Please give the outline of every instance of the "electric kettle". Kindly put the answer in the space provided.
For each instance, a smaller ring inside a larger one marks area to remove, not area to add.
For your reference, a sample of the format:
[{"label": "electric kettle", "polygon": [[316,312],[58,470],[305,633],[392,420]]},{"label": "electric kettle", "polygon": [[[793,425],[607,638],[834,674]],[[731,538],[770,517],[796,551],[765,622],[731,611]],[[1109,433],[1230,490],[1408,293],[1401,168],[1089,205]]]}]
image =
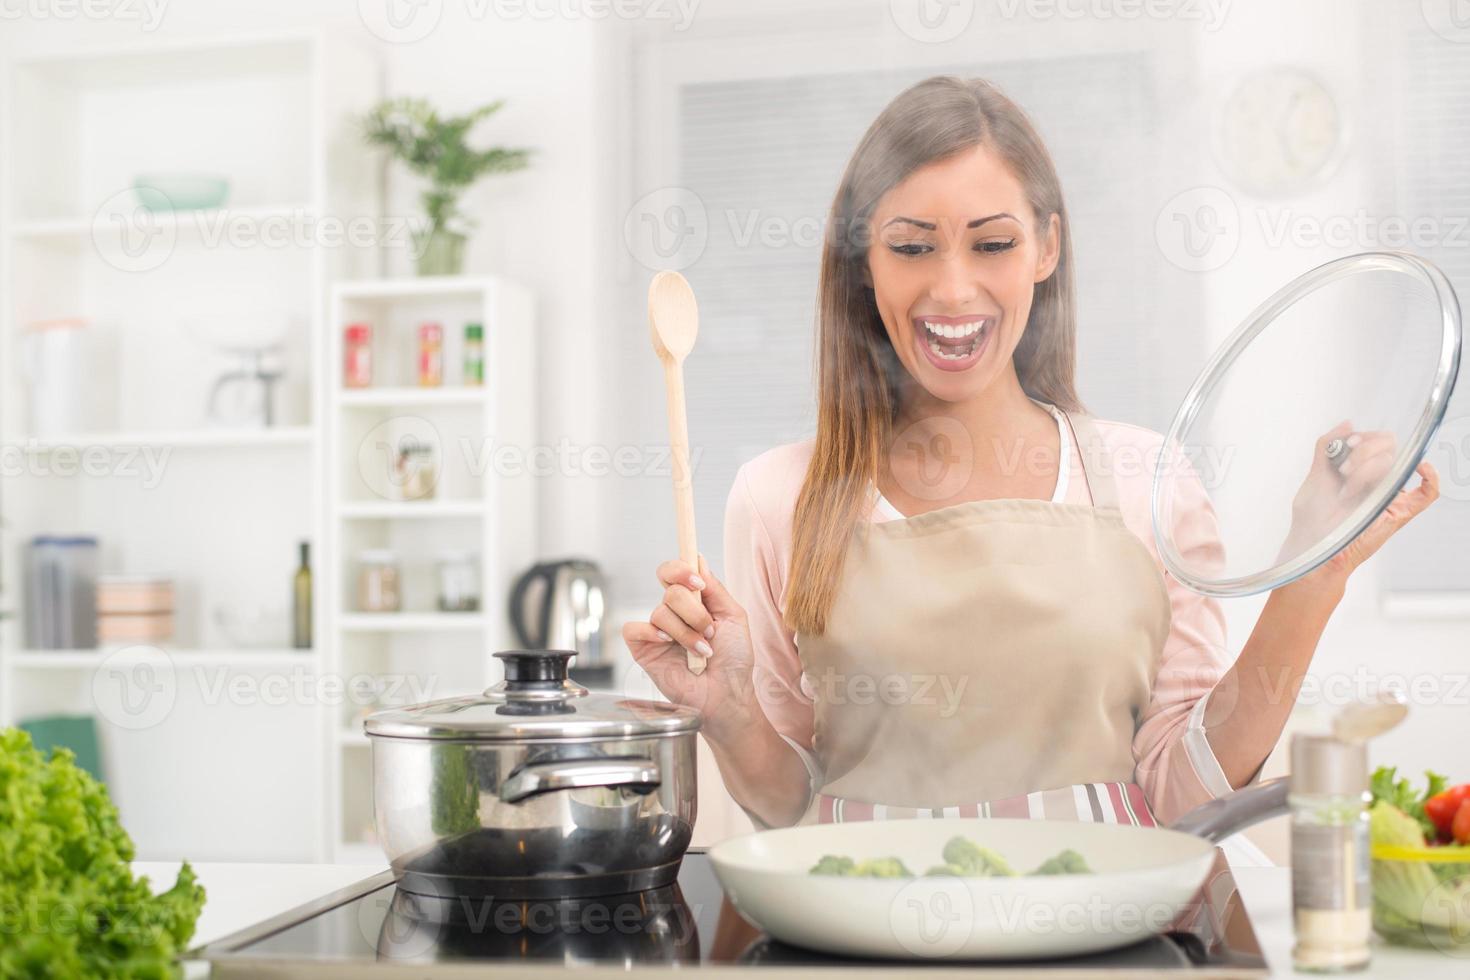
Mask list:
[{"label": "electric kettle", "polygon": [[574,650],[577,654],[574,668],[584,670],[606,666],[607,658],[603,643],[603,623],[605,610],[603,573],[594,562],[579,557],[537,564],[520,576],[512,588],[509,611],[511,621],[519,643],[527,650]]}]

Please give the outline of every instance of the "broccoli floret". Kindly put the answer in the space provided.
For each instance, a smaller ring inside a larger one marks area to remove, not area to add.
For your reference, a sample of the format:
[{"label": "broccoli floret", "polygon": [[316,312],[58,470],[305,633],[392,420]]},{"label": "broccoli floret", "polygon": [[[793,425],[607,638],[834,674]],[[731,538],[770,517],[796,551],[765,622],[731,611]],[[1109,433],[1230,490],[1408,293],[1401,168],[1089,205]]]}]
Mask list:
[{"label": "broccoli floret", "polygon": [[810,874],[839,875],[855,875],[855,865],[852,859],[846,856],[824,855],[819,860],[810,870]]},{"label": "broccoli floret", "polygon": [[998,853],[962,836],[955,836],[947,842],[943,850],[943,858],[946,864],[962,869],[960,873],[973,876],[1013,876],[1017,873]]},{"label": "broccoli floret", "polygon": [[853,871],[854,875],[881,878],[896,878],[913,876],[900,859],[895,857],[889,857],[860,862]]},{"label": "broccoli floret", "polygon": [[912,877],[911,873],[898,857],[877,858],[856,863],[848,856],[825,855],[811,868],[809,873],[844,876],[885,878]]},{"label": "broccoli floret", "polygon": [[1032,874],[1037,875],[1076,874],[1088,874],[1093,873],[1083,857],[1074,850],[1066,849],[1042,863]]}]

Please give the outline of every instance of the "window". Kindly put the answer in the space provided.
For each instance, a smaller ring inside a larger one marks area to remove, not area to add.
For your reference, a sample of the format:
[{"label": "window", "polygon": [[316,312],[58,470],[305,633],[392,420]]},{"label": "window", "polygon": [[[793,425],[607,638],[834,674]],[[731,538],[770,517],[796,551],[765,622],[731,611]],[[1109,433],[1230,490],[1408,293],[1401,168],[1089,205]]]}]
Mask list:
[{"label": "window", "polygon": [[[1378,163],[1389,202],[1388,213],[1406,220],[1411,227],[1416,220],[1429,219],[1432,239],[1409,242],[1406,249],[1435,262],[1451,280],[1463,304],[1470,295],[1470,188],[1465,161],[1470,139],[1470,47],[1434,33],[1417,5],[1392,5],[1400,54],[1390,62],[1396,68],[1383,88],[1386,97],[1369,125],[1387,127],[1389,151]],[[1381,589],[1389,593],[1470,591],[1470,563],[1467,558],[1470,535],[1470,387],[1465,381],[1467,366],[1462,358],[1460,379],[1436,443],[1427,455],[1441,474],[1441,500],[1397,534],[1382,552]],[[1469,29],[1462,41],[1470,41]]]}]

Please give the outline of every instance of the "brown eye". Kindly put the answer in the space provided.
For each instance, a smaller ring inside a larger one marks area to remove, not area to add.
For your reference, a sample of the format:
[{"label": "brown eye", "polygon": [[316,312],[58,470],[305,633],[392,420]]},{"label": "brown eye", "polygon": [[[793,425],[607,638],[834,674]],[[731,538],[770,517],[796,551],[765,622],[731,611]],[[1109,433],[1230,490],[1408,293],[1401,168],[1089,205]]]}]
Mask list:
[{"label": "brown eye", "polygon": [[1004,252],[1016,246],[1016,240],[1012,238],[1004,240],[989,240],[976,243],[973,250],[989,254],[994,254]]},{"label": "brown eye", "polygon": [[932,251],[932,246],[924,243],[890,243],[888,246],[891,251],[897,254],[908,256],[913,256],[923,254]]}]

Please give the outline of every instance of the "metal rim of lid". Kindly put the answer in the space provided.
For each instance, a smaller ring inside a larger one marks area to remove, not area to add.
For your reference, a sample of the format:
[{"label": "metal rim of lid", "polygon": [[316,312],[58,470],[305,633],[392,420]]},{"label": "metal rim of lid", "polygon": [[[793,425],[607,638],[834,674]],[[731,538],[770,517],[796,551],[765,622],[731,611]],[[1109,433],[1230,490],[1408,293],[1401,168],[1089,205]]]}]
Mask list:
[{"label": "metal rim of lid", "polygon": [[[557,715],[492,715],[484,725],[471,722],[448,724],[441,719],[425,720],[431,711],[501,704],[480,694],[446,699],[376,712],[364,719],[364,733],[370,737],[406,740],[467,742],[475,743],[592,742],[671,736],[696,732],[702,723],[699,712],[673,703],[617,699],[654,709],[651,717],[628,717],[623,719]],[[609,697],[594,692],[586,696],[590,699]]]},{"label": "metal rim of lid", "polygon": [[[1460,307],[1452,285],[1437,267],[1413,254],[1390,251],[1366,252],[1329,261],[1294,279],[1255,309],[1213,356],[1188,390],[1165,437],[1152,481],[1151,514],[1155,544],[1168,572],[1194,592],[1215,597],[1242,597],[1278,588],[1302,577],[1332,557],[1367,527],[1407,482],[1445,416],[1461,359],[1462,327]],[[1163,510],[1164,459],[1201,412],[1205,403],[1237,355],[1283,311],[1321,286],[1360,271],[1395,271],[1419,280],[1435,292],[1442,314],[1442,336],[1439,361],[1429,399],[1405,447],[1392,468],[1392,491],[1378,507],[1366,508],[1354,523],[1350,532],[1321,543],[1297,557],[1252,574],[1222,579],[1199,578],[1188,568],[1171,539],[1161,531],[1165,524]]]},{"label": "metal rim of lid", "polygon": [[[367,735],[390,738],[508,743],[531,742],[590,742],[676,735],[699,730],[702,715],[694,708],[667,702],[646,701],[588,690],[568,677],[568,665],[576,652],[563,650],[509,650],[494,654],[504,662],[505,679],[479,694],[461,696],[376,712],[363,721]],[[506,705],[521,705],[526,713],[502,713]],[[553,709],[559,702],[569,709],[559,713]]]}]

